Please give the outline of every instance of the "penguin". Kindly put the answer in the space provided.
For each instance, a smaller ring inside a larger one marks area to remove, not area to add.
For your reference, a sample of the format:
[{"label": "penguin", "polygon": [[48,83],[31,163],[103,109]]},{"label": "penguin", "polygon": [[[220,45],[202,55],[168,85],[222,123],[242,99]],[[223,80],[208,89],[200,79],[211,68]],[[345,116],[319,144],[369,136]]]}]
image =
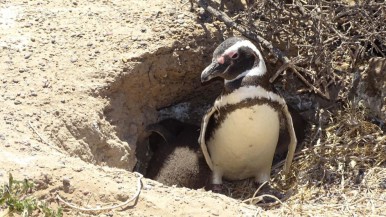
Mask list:
[{"label": "penguin", "polygon": [[151,124],[146,127],[147,136],[143,137],[139,144],[148,144],[151,153],[149,158],[146,161],[146,165],[143,169],[144,176],[162,183],[169,186],[175,185],[179,187],[185,187],[193,189],[205,188],[209,188],[207,185],[210,174],[210,171],[201,152],[197,139],[199,136],[199,126],[194,125],[182,122],[176,119],[168,118],[157,123]]},{"label": "penguin", "polygon": [[270,175],[273,158],[279,137],[280,125],[280,111],[285,118],[290,140],[283,173],[288,174],[295,150],[297,141],[293,126],[292,119],[285,101],[282,97],[274,92],[269,81],[269,77],[262,54],[252,42],[242,37],[231,37],[220,44],[213,53],[212,62],[201,72],[201,83],[220,77],[224,82],[223,92],[218,96],[213,105],[204,116],[202,120],[199,142],[206,161],[212,172],[212,187],[214,191],[221,191],[223,178],[230,180],[240,180],[253,177],[257,183],[262,183],[270,180]]}]

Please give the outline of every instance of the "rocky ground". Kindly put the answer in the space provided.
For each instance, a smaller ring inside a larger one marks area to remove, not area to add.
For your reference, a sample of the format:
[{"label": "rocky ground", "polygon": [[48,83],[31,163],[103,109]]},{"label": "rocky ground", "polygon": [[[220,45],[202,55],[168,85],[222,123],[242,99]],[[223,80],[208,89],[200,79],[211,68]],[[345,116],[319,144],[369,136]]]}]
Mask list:
[{"label": "rocky ground", "polygon": [[[17,179],[28,178],[36,183],[35,196],[50,202],[53,207],[58,206],[55,198],[57,194],[79,206],[96,207],[124,201],[136,192],[137,177],[131,172],[136,162],[134,153],[138,135],[147,124],[154,123],[161,117],[173,116],[191,123],[198,123],[203,111],[219,90],[218,82],[202,87],[199,74],[207,63],[214,48],[227,34],[221,24],[204,22],[208,19],[196,6],[194,12],[190,12],[190,1],[145,0],[141,1],[128,0],[51,1],[47,0],[0,0],[0,183],[6,182],[9,172]],[[99,212],[81,212],[67,207],[63,210],[65,216],[251,216],[264,211],[260,208],[225,196],[208,192],[165,186],[152,180],[143,179],[143,188],[137,202],[122,209]],[[275,210],[263,213],[275,215]],[[0,209],[0,216],[6,211]],[[281,210],[282,215],[288,211]]]}]

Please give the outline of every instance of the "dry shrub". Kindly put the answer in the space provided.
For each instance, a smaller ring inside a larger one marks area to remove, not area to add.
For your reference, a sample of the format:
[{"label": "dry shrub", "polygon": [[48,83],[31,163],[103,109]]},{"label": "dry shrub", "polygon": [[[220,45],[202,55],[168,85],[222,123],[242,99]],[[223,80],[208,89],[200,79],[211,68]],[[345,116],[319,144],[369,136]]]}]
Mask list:
[{"label": "dry shrub", "polygon": [[[286,202],[299,214],[326,215],[349,215],[353,214],[372,215],[383,215],[386,210],[385,204],[386,200],[386,137],[380,127],[367,121],[363,110],[351,106],[343,109],[333,116],[327,112],[320,112],[321,123],[312,129],[305,148],[299,152],[293,166],[294,170],[291,178],[284,179],[280,174],[274,178],[274,185],[279,189],[289,188],[296,189],[296,193]],[[323,124],[323,118],[327,118],[327,122]]]},{"label": "dry shrub", "polygon": [[[343,188],[361,183],[363,176],[365,170],[373,167],[384,166],[386,159],[386,138],[380,127],[367,121],[364,110],[358,109],[351,106],[339,111],[334,115],[323,111],[319,114],[320,118],[320,123],[312,129],[305,148],[299,153],[298,158],[293,167],[297,172],[297,181],[300,185],[304,184],[304,178],[308,184],[317,185],[339,185]],[[324,124],[323,119],[327,119]]]},{"label": "dry shrub", "polygon": [[[346,99],[352,86],[353,70],[374,56],[386,57],[386,1],[361,1],[337,0],[333,1],[317,0],[289,1],[255,0],[245,11],[235,13],[234,19],[237,24],[266,39],[288,56],[291,63],[304,77],[310,83],[326,97],[336,99]],[[339,93],[338,97],[330,97],[328,89],[333,85],[338,85],[343,88]],[[314,92],[311,86],[297,88],[302,92]]]}]

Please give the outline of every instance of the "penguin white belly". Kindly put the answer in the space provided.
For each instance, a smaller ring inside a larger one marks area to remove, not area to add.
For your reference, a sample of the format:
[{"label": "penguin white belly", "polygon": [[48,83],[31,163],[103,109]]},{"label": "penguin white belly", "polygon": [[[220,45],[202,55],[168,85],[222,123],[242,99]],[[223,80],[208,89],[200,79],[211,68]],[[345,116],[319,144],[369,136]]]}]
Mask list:
[{"label": "penguin white belly", "polygon": [[275,149],[278,141],[280,124],[278,113],[271,106],[263,104],[250,107],[236,109],[228,114],[225,119],[218,127],[207,143],[209,151],[213,164],[214,181],[218,180],[221,184],[221,176],[231,180],[238,180],[253,177],[259,182],[268,181],[270,177],[270,172]]}]

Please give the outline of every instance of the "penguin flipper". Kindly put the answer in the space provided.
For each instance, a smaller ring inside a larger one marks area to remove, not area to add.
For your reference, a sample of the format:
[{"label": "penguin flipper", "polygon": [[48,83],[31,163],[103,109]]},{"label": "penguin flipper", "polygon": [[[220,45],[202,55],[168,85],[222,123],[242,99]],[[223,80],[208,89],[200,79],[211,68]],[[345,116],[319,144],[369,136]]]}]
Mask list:
[{"label": "penguin flipper", "polygon": [[208,165],[211,170],[213,171],[213,163],[209,153],[208,150],[205,140],[206,136],[206,132],[208,125],[210,119],[216,110],[214,107],[211,107],[207,112],[203,118],[202,121],[201,125],[201,129],[199,139],[198,141],[201,147],[203,154]]},{"label": "penguin flipper", "polygon": [[156,133],[160,135],[168,145],[173,141],[175,140],[176,136],[171,133],[170,131],[160,124],[151,124],[146,127],[146,131],[150,132],[151,133]]},{"label": "penguin flipper", "polygon": [[290,170],[290,167],[292,163],[297,144],[297,140],[295,132],[291,115],[286,104],[284,104],[283,108],[283,112],[285,116],[287,127],[290,137],[290,143],[288,149],[287,155],[283,170],[284,170],[284,174],[288,174]]}]

